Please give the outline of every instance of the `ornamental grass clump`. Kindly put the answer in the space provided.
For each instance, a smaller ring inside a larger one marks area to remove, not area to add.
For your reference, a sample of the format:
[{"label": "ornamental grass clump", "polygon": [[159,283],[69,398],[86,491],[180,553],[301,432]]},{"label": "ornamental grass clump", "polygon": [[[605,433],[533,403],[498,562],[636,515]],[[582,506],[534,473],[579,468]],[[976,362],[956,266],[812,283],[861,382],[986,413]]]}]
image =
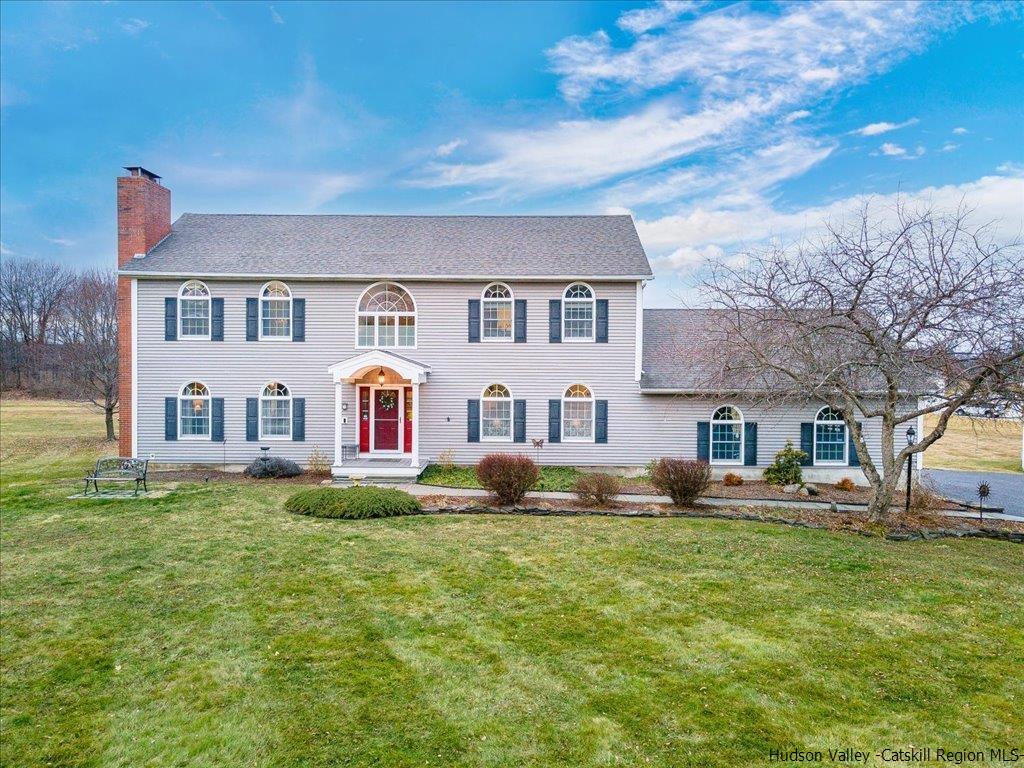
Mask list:
[{"label": "ornamental grass clump", "polygon": [[723,476],[722,482],[724,486],[733,487],[741,486],[745,483],[743,477],[735,473],[729,472]]},{"label": "ornamental grass clump", "polygon": [[526,456],[495,453],[485,456],[476,466],[476,476],[481,485],[493,493],[502,505],[516,505],[538,481],[540,474],[536,464]]},{"label": "ornamental grass clump", "polygon": [[285,503],[285,510],[289,513],[313,517],[347,519],[365,519],[391,517],[412,514],[421,511],[421,506],[416,498],[398,489],[362,486],[342,489],[334,488],[313,488],[301,491],[288,498]]},{"label": "ornamental grass clump", "polygon": [[621,490],[621,482],[619,478],[606,473],[586,473],[577,478],[572,487],[572,491],[580,501],[599,507],[611,505]]},{"label": "ornamental grass clump", "polygon": [[706,461],[663,458],[653,463],[650,473],[651,483],[662,493],[669,496],[676,506],[690,506],[709,488],[711,478],[711,467]]},{"label": "ornamental grass clump", "polygon": [[254,478],[282,478],[295,477],[301,475],[303,471],[296,462],[280,457],[265,457],[261,456],[250,463],[245,469],[244,474]]}]

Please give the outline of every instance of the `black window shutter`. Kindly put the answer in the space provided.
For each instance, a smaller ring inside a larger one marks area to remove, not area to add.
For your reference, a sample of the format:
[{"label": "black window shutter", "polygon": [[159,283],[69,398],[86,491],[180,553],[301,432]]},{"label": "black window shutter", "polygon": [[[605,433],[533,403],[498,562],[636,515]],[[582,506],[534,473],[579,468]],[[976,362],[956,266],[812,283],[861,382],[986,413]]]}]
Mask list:
[{"label": "black window shutter", "polygon": [[475,343],[480,341],[481,309],[481,301],[477,299],[470,299],[468,302],[468,342]]},{"label": "black window shutter", "polygon": [[814,462],[814,426],[813,422],[805,422],[801,424],[801,433],[800,448],[807,455],[801,462],[801,466],[812,466]]},{"label": "black window shutter", "polygon": [[559,343],[562,339],[562,330],[561,325],[562,305],[561,300],[554,300],[549,300],[549,342],[554,343]]},{"label": "black window shutter", "polygon": [[[848,465],[852,467],[857,467],[861,466],[860,458],[856,450],[853,438],[851,433],[848,437]],[[861,430],[862,424],[857,421],[858,430]]]},{"label": "black window shutter", "polygon": [[596,302],[596,312],[595,341],[599,343],[608,343],[608,299],[598,299]]},{"label": "black window shutter", "polygon": [[480,401],[477,399],[467,399],[467,441],[471,443],[479,442],[480,438]]},{"label": "black window shutter", "polygon": [[549,399],[548,436],[548,443],[560,443],[561,419],[561,403],[559,399]]},{"label": "black window shutter", "polygon": [[697,422],[697,460],[710,461],[710,422],[705,421]]},{"label": "black window shutter", "polygon": [[165,400],[165,440],[172,441],[177,440],[177,397],[167,397]]},{"label": "black window shutter", "polygon": [[527,301],[524,299],[517,299],[514,303],[514,343],[525,343],[527,340]]},{"label": "black window shutter", "polygon": [[211,341],[224,341],[224,299],[219,297],[211,299]]},{"label": "black window shutter", "polygon": [[758,432],[757,423],[753,422],[746,422],[744,425],[744,466],[757,466],[757,436]]},{"label": "black window shutter", "polygon": [[513,401],[513,441],[517,443],[525,443],[526,437],[526,401],[522,399],[518,399]]},{"label": "black window shutter", "polygon": [[259,402],[259,398],[246,398],[246,440],[253,442],[258,440]]},{"label": "black window shutter", "polygon": [[305,398],[292,398],[292,441],[305,441]]},{"label": "black window shutter", "polygon": [[259,301],[255,298],[246,298],[246,341],[254,341],[258,340],[258,321]]},{"label": "black window shutter", "polygon": [[224,398],[212,398],[211,403],[211,440],[215,442],[224,442]]},{"label": "black window shutter", "polygon": [[304,298],[297,298],[292,300],[292,341],[297,342],[305,342],[306,311]]},{"label": "black window shutter", "polygon": [[608,401],[603,399],[595,401],[595,443],[608,443]]},{"label": "black window shutter", "polygon": [[177,297],[167,297],[165,300],[165,341],[173,341],[177,339]]}]

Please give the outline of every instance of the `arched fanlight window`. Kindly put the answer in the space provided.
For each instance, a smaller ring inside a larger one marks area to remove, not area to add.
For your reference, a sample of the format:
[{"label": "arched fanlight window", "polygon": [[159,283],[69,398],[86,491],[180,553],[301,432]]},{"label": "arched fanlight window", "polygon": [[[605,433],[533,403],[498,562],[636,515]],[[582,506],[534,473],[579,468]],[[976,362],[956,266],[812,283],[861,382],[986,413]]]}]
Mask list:
[{"label": "arched fanlight window", "polygon": [[179,435],[181,439],[209,439],[211,427],[211,401],[209,389],[203,383],[194,381],[184,385],[179,394]]},{"label": "arched fanlight window", "polygon": [[818,465],[846,465],[848,461],[848,447],[847,428],[840,411],[830,407],[824,407],[817,412],[814,423],[814,463]]},{"label": "arched fanlight window", "polygon": [[180,288],[178,298],[179,338],[209,339],[211,334],[211,306],[210,293],[206,285],[200,281],[191,280],[184,283]]},{"label": "arched fanlight window", "polygon": [[563,295],[563,339],[567,341],[582,340],[593,340],[595,336],[595,296],[593,290],[587,285],[583,283],[573,283],[567,287]]},{"label": "arched fanlight window", "polygon": [[594,400],[591,390],[583,384],[574,384],[566,389],[562,399],[562,441],[592,441],[594,437]]},{"label": "arched fanlight window", "polygon": [[416,346],[416,309],[414,300],[405,288],[395,283],[383,282],[371,286],[363,293],[358,304],[357,327],[357,346],[361,348],[386,347],[401,347],[410,348]]},{"label": "arched fanlight window", "polygon": [[292,298],[289,287],[280,281],[273,281],[266,284],[261,291],[260,298],[260,339],[290,339],[292,332]]},{"label": "arched fanlight window", "polygon": [[503,385],[494,383],[484,389],[481,401],[481,440],[512,441],[512,398],[509,389]]},{"label": "arched fanlight window", "polygon": [[263,389],[260,396],[260,439],[290,439],[292,427],[292,403],[290,390],[287,386],[279,382],[270,382]]},{"label": "arched fanlight window", "polygon": [[500,283],[493,283],[485,288],[482,295],[482,309],[481,316],[482,328],[481,339],[486,340],[511,340],[513,336],[513,295],[511,290],[507,285]]},{"label": "arched fanlight window", "polygon": [[721,406],[712,414],[710,440],[711,438],[710,455],[711,463],[722,464],[743,464],[743,442],[744,438],[743,419],[741,411],[733,406]]}]

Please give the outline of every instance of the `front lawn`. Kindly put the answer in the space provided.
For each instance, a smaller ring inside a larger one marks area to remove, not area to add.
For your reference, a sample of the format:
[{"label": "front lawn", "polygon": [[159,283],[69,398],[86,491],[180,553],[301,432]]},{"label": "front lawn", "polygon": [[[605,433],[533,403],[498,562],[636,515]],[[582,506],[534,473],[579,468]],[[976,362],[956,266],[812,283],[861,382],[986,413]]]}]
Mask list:
[{"label": "front lawn", "polygon": [[[952,416],[943,437],[925,452],[924,467],[972,471],[992,471],[1021,472],[1022,423],[1009,419],[990,419],[959,416]],[[925,429],[931,431],[938,417],[931,414],[925,417]]]},{"label": "front lawn", "polygon": [[76,480],[103,446],[101,418],[76,406],[2,403],[2,566],[0,580],[0,764],[7,766],[599,766],[610,765],[715,766],[768,764],[768,749],[1021,747],[1024,734],[1024,564],[1020,546],[982,539],[903,543],[806,529],[718,520],[448,516],[349,521],[300,518],[281,509],[295,485],[272,483],[183,483],[166,496],[132,501],[67,500]]}]

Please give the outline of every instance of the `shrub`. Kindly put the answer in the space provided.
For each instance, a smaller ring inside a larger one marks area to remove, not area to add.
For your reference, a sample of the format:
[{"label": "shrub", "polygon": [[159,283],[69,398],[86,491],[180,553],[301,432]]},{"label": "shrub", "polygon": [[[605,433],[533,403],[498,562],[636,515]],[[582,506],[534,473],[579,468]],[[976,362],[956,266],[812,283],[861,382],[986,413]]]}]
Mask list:
[{"label": "shrub", "polygon": [[912,512],[919,513],[923,513],[942,508],[944,503],[943,497],[935,491],[935,489],[925,482],[919,480],[913,483],[910,508]]},{"label": "shrub", "polygon": [[281,478],[294,477],[302,474],[302,468],[293,461],[280,457],[265,457],[261,456],[250,463],[243,472],[247,475],[254,478]]},{"label": "shrub", "polygon": [[807,459],[807,454],[803,451],[794,447],[791,441],[787,441],[785,447],[776,454],[773,463],[765,469],[763,474],[765,479],[769,484],[778,485],[802,484],[802,475],[801,462]]},{"label": "shrub", "polygon": [[501,504],[510,505],[518,503],[529,489],[535,485],[539,478],[540,474],[536,464],[526,456],[495,453],[485,456],[476,466],[476,476],[482,486],[495,494]]},{"label": "shrub", "polygon": [[723,475],[723,485],[730,487],[741,486],[745,483],[743,477],[735,473],[730,472]]},{"label": "shrub", "polygon": [[702,461],[662,458],[654,463],[651,470],[651,482],[661,492],[669,496],[677,506],[691,505],[708,488],[711,478],[711,468],[707,462]]},{"label": "shrub", "polygon": [[314,446],[307,459],[307,471],[311,474],[321,476],[329,476],[331,473],[331,464],[324,453],[318,446]]},{"label": "shrub", "polygon": [[850,477],[845,477],[836,483],[836,488],[843,491],[854,491],[856,487],[854,482]]},{"label": "shrub", "polygon": [[368,486],[341,489],[328,487],[307,489],[290,496],[285,503],[285,509],[288,513],[325,518],[362,519],[390,517],[411,514],[420,511],[421,507],[416,498],[401,490]]},{"label": "shrub", "polygon": [[572,487],[572,491],[582,502],[602,507],[611,503],[621,490],[621,482],[619,478],[605,473],[586,473],[577,478]]},{"label": "shrub", "polygon": [[447,471],[455,468],[455,460],[454,462],[455,453],[453,449],[448,449],[441,451],[438,455],[437,464],[443,469]]}]

